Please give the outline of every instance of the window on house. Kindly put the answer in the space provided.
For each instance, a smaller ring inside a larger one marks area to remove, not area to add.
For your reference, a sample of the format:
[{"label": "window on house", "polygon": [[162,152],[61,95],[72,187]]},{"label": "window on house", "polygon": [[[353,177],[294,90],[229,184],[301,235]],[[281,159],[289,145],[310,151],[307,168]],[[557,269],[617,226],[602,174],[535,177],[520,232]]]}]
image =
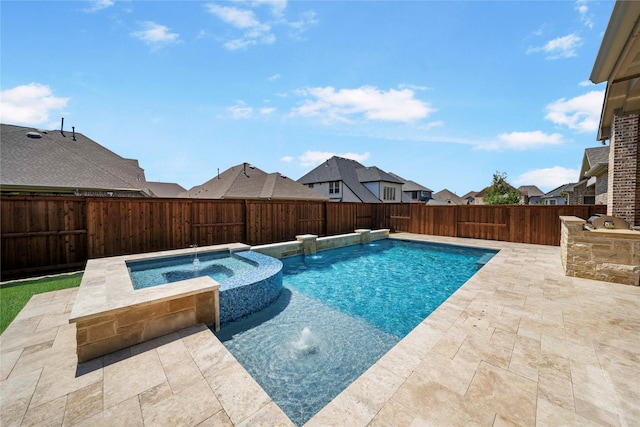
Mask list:
[{"label": "window on house", "polygon": [[329,182],[329,193],[332,194],[339,194],[340,192],[339,181],[331,181],[333,182]]},{"label": "window on house", "polygon": [[411,192],[411,198],[414,200],[418,199],[418,191],[415,191]]},{"label": "window on house", "polygon": [[383,200],[395,200],[395,190],[397,190],[393,187],[383,187]]},{"label": "window on house", "polygon": [[315,184],[312,183],[308,184],[308,187],[311,189],[315,188],[314,187],[314,185]]},{"label": "window on house", "polygon": [[556,205],[556,200],[554,199],[552,199],[548,201],[549,203],[547,204],[552,205]]},{"label": "window on house", "polygon": [[584,196],[583,200],[583,204],[595,204],[595,196]]}]

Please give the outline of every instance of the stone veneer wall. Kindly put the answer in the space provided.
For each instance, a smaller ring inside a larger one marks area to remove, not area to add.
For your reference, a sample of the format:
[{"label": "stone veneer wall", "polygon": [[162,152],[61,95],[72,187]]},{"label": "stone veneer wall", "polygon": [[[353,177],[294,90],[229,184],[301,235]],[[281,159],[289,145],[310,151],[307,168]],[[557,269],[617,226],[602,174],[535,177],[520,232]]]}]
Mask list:
[{"label": "stone veneer wall", "polygon": [[219,296],[218,289],[168,300],[156,301],[129,306],[103,313],[99,316],[76,320],[77,355],[79,364],[109,353],[200,323],[209,324],[218,322],[216,310]]},{"label": "stone veneer wall", "polygon": [[561,236],[561,259],[566,275],[571,276],[605,281],[630,285],[640,286],[640,232],[629,230],[602,230],[593,231],[584,229],[585,220],[574,216],[560,216],[562,225]]},{"label": "stone veneer wall", "polygon": [[608,180],[609,184],[607,206],[608,204],[608,215],[622,218],[634,226],[640,226],[640,153],[639,134],[640,112],[632,112],[621,115],[615,115],[612,126],[612,133],[608,173]]}]

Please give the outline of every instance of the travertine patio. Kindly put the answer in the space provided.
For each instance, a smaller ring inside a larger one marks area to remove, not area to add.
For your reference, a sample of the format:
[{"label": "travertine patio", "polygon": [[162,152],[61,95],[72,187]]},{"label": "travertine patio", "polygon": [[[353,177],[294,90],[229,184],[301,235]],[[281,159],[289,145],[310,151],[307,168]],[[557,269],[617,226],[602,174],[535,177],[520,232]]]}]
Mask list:
[{"label": "travertine patio", "polygon": [[[395,234],[393,238],[406,238],[502,249],[499,254],[386,355],[307,423],[311,426],[340,425],[358,426],[435,425],[639,425],[640,413],[640,288],[636,287],[564,276],[560,258],[560,248],[486,241],[403,234]],[[286,416],[203,324],[78,365],[76,355],[76,330],[68,321],[77,288],[34,296],[0,338],[0,373],[1,425],[108,425],[112,426],[159,425],[291,425]]]}]

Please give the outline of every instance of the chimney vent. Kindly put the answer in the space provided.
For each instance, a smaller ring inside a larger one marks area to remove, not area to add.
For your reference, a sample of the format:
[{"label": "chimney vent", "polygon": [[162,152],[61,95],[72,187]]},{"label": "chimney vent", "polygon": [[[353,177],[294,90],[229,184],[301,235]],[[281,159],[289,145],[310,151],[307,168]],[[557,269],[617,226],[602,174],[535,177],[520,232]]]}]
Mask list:
[{"label": "chimney vent", "polygon": [[65,136],[63,130],[64,123],[64,119],[62,116],[61,121],[61,125],[60,132],[62,136]]},{"label": "chimney vent", "polygon": [[76,141],[75,130],[75,126],[72,126],[72,137],[73,141]]}]

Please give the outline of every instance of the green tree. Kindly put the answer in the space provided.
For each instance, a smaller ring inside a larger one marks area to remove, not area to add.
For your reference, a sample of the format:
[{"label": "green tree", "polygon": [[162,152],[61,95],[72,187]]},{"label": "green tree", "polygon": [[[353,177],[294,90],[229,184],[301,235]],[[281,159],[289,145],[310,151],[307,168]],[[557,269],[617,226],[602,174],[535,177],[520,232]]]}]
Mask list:
[{"label": "green tree", "polygon": [[483,199],[484,203],[489,205],[502,204],[519,204],[521,200],[521,193],[507,182],[507,174],[503,172],[497,172],[493,174],[493,181],[491,186],[487,188]]}]

